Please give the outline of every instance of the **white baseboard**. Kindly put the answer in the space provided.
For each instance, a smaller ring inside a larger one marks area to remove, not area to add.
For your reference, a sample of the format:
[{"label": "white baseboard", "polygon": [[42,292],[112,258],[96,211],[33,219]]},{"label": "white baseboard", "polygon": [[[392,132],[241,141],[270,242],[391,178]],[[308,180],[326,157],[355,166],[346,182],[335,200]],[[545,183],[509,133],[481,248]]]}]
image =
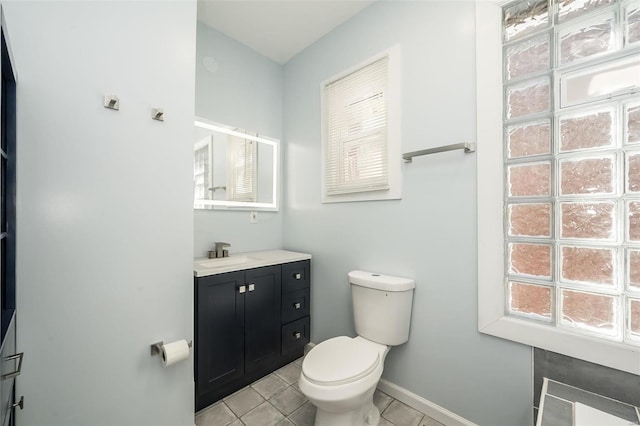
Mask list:
[{"label": "white baseboard", "polygon": [[399,386],[384,379],[381,379],[377,387],[380,391],[413,408],[425,414],[443,424],[447,426],[478,426],[464,418],[441,407],[436,404],[421,397]]}]

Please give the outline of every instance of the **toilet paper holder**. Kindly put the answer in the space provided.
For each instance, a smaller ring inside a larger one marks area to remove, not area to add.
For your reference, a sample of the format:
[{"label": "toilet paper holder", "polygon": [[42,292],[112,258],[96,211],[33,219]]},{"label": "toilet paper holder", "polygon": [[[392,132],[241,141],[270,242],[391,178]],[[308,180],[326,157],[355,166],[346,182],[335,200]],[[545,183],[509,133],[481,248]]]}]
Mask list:
[{"label": "toilet paper holder", "polygon": [[[162,354],[162,347],[164,344],[163,340],[150,345],[150,350],[151,356],[158,355]],[[190,339],[188,342],[188,346],[190,349],[193,345],[193,343]]]}]

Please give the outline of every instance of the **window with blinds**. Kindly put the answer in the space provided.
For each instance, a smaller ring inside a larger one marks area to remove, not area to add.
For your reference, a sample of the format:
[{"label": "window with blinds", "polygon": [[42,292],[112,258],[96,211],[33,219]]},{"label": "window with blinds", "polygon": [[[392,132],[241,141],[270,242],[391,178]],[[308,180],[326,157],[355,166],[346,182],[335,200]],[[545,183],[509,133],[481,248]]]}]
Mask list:
[{"label": "window with blinds", "polygon": [[227,149],[227,200],[250,202],[256,201],[256,169],[255,165],[257,156],[256,145],[254,141],[235,136],[230,135],[228,140]]},{"label": "window with blinds", "polygon": [[[391,198],[383,194],[389,191],[391,186],[390,171],[389,127],[390,55],[386,54],[354,70],[331,80],[323,85],[323,164],[324,182],[323,193],[325,202],[355,200],[350,198],[339,197],[347,194],[368,193],[367,199],[384,199]],[[399,143],[399,137],[394,142]]]},{"label": "window with blinds", "polygon": [[212,161],[212,138],[209,136],[195,144],[194,153],[194,200],[204,200],[213,199],[213,194],[210,189],[212,185],[211,178],[210,169]]}]

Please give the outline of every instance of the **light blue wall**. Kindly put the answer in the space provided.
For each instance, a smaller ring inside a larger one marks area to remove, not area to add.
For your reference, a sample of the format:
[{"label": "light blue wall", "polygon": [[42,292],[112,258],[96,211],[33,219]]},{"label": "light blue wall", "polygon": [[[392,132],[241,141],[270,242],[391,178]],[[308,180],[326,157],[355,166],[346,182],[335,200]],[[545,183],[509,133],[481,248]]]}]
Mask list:
[{"label": "light blue wall", "polygon": [[[283,67],[198,21],[197,32],[196,71],[196,115],[219,123],[231,125],[277,139],[282,139]],[[194,253],[196,257],[205,256],[214,241],[223,241],[231,243],[230,252],[241,252],[282,247],[282,212],[258,212],[258,223],[249,223],[249,211],[194,210]]]},{"label": "light blue wall", "polygon": [[450,2],[440,1],[408,2],[395,1],[376,3],[297,56],[285,66],[284,122],[286,194],[284,241],[286,247],[313,254],[312,277],[312,340],[316,342],[341,334],[354,335],[347,272],[356,268],[416,278],[417,286],[415,293],[410,340],[407,344],[391,349],[383,377],[477,424],[496,426],[532,425],[532,377],[531,348],[481,334],[477,332],[476,157],[459,151],[418,158],[411,164],[403,165],[403,199],[398,201],[322,204],[320,190],[320,83],[395,44],[400,44],[402,51],[402,152],[474,140],[476,127],[474,3],[465,1]]}]

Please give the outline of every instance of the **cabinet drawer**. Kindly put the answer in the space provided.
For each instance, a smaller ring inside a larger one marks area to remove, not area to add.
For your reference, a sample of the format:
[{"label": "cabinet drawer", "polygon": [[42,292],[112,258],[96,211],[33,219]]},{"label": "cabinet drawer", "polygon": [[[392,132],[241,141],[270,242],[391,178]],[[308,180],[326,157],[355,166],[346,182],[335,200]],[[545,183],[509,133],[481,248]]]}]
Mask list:
[{"label": "cabinet drawer", "polygon": [[309,306],[310,288],[300,290],[293,292],[287,293],[282,296],[282,323],[287,323],[309,315]]},{"label": "cabinet drawer", "polygon": [[310,279],[309,275],[310,271],[310,263],[309,259],[304,261],[295,262],[284,264],[282,266],[282,289],[283,293],[309,288]]},{"label": "cabinet drawer", "polygon": [[304,345],[310,341],[310,321],[308,316],[282,326],[282,354],[285,355],[297,351],[303,351]]}]

